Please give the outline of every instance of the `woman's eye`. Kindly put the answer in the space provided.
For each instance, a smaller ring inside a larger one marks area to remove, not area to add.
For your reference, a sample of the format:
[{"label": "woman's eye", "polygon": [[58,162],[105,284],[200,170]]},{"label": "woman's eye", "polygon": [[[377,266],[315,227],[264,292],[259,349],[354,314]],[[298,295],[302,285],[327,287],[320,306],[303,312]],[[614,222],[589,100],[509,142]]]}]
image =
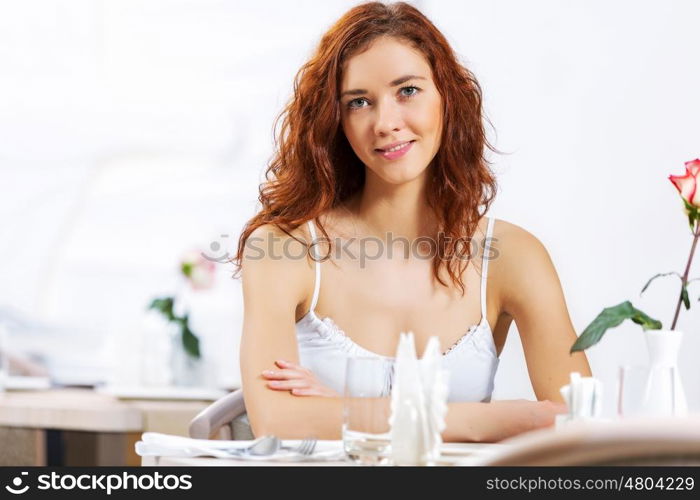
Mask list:
[{"label": "woman's eye", "polygon": [[[400,97],[410,98],[416,95],[422,90],[418,87],[412,86],[408,86],[406,87],[402,87],[399,91]],[[352,100],[347,103],[347,107],[351,109],[358,109],[365,106],[361,106],[361,103],[368,101],[364,98],[357,98]],[[409,93],[404,93],[404,91],[413,91]]]},{"label": "woman's eye", "polygon": [[359,101],[367,101],[363,98],[356,98],[358,99],[354,99],[348,102],[348,107],[351,108],[351,109],[360,107],[361,106],[356,106],[352,104],[355,103]]},{"label": "woman's eye", "polygon": [[410,94],[404,94],[404,96],[409,97],[411,97],[417,94],[420,90],[418,87],[413,86],[410,86],[406,87],[402,87],[400,90],[401,92],[405,90],[410,90],[412,89],[416,91]]}]

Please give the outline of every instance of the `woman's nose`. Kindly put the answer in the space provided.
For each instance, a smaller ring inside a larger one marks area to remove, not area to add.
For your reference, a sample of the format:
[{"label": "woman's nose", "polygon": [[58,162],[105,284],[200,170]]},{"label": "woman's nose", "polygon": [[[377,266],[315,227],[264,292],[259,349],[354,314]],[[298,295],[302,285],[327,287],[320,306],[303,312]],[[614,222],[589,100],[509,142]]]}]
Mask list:
[{"label": "woman's nose", "polygon": [[401,112],[397,103],[391,103],[387,102],[378,104],[376,110],[376,120],[374,126],[374,133],[377,135],[382,135],[394,132],[402,128],[403,126],[403,118]]}]

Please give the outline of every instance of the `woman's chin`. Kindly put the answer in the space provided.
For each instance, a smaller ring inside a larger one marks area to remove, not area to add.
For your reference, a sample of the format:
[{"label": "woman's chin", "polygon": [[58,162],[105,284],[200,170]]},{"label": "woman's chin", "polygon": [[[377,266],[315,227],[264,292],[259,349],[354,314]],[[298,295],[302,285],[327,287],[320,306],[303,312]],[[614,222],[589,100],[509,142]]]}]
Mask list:
[{"label": "woman's chin", "polygon": [[398,168],[390,171],[385,170],[379,175],[387,184],[398,185],[409,183],[414,181],[421,177],[424,173],[424,169],[419,171]]}]

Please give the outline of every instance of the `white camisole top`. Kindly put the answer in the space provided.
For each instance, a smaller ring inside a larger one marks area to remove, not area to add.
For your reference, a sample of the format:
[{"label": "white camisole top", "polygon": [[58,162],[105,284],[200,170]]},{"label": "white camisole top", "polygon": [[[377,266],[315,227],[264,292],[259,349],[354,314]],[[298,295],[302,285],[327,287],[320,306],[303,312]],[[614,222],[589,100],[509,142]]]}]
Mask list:
[{"label": "white camisole top", "polygon": [[[489,402],[493,391],[494,379],[499,360],[486,312],[486,290],[489,259],[485,258],[489,252],[494,221],[493,217],[488,219],[480,287],[481,321],[472,327],[442,355],[443,367],[449,371],[449,402],[471,401],[476,402]],[[343,332],[330,317],[319,318],[314,311],[320,291],[321,263],[318,257],[315,261],[315,285],[310,310],[295,324],[300,364],[312,371],[321,383],[342,395],[344,382],[346,360],[351,357],[376,357],[389,360],[394,359],[370,351],[357,344]],[[308,224],[313,241],[317,240],[314,223],[309,219]]]}]

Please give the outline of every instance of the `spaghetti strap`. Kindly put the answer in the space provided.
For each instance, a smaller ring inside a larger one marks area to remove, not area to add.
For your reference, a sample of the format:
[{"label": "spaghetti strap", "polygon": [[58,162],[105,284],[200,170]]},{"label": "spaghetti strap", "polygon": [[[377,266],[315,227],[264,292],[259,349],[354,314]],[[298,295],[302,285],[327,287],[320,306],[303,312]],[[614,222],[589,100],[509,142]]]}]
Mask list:
[{"label": "spaghetti strap", "polygon": [[494,217],[489,217],[484,245],[484,252],[482,260],[481,281],[481,305],[482,321],[487,321],[486,293],[488,266],[490,257],[491,243],[494,221]]},{"label": "spaghetti strap", "polygon": [[308,223],[312,239],[311,247],[313,250],[313,254],[315,265],[315,283],[313,295],[309,312],[313,312],[316,306],[319,294],[320,286],[320,261],[316,247],[316,234],[315,227],[312,220],[309,220]]}]

